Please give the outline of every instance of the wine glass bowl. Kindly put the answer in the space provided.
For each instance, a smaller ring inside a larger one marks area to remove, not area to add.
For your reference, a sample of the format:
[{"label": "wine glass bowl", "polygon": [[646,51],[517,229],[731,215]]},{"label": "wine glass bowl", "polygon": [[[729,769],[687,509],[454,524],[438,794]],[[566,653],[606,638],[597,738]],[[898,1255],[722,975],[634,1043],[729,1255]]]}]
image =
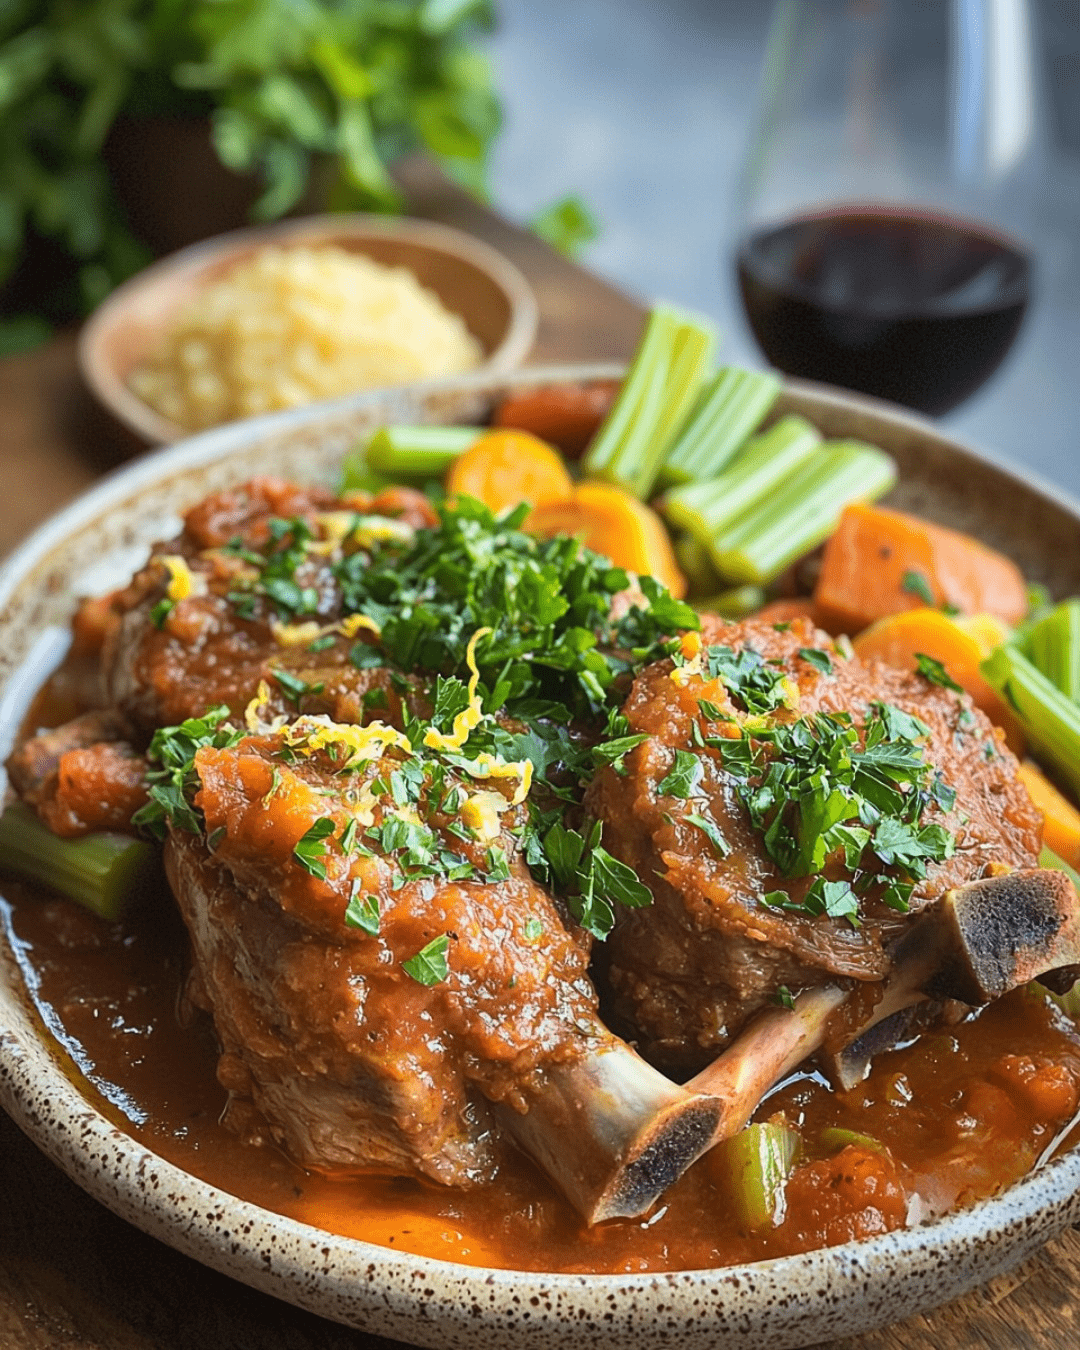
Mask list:
[{"label": "wine glass bowl", "polygon": [[1032,222],[1041,165],[1036,99],[1037,83],[1029,19],[1023,0],[955,0],[932,7],[879,0],[783,0],[776,10],[766,59],[762,99],[740,191],[736,273],[750,327],[766,356],[783,371],[884,397],[934,415],[949,411],[980,388],[1002,364],[1021,328],[1033,287]]}]

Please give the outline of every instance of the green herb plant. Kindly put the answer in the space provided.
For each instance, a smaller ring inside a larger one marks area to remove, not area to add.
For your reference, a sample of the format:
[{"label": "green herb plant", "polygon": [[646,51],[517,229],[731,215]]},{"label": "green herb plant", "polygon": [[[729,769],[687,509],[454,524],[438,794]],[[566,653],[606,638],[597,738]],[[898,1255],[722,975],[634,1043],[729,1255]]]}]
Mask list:
[{"label": "green herb plant", "polygon": [[[280,217],[302,200],[317,163],[329,167],[331,209],[399,210],[402,197],[387,167],[405,152],[424,148],[472,191],[483,194],[488,154],[501,119],[487,61],[472,44],[473,35],[493,25],[492,0],[83,0],[14,0],[0,8],[0,285],[10,280],[0,335],[0,354],[44,339],[50,322],[65,321],[95,306],[111,288],[149,260],[148,250],[132,235],[110,185],[105,153],[109,134],[119,118],[181,117],[207,119],[214,150],[228,168],[257,177],[263,188],[252,213],[258,221]],[[29,295],[13,276],[29,256],[54,280],[48,291]]]}]

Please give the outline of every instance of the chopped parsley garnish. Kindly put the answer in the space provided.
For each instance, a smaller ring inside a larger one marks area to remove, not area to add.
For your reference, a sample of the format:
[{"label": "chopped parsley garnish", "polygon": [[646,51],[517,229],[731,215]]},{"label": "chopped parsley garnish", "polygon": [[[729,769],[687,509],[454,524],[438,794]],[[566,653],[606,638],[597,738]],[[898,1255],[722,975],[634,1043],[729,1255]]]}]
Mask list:
[{"label": "chopped parsley garnish", "polygon": [[325,690],[325,682],[310,683],[284,669],[275,668],[270,673],[285,695],[285,697],[299,709],[302,698],[309,695],[317,695]]},{"label": "chopped parsley garnish", "polygon": [[164,597],[153,606],[150,611],[150,619],[156,629],[162,629],[168,616],[174,608],[176,602],[168,597]]},{"label": "chopped parsley garnish", "polygon": [[831,675],[833,671],[832,660],[828,652],[819,648],[799,648],[799,656],[824,675]]},{"label": "chopped parsley garnish", "polygon": [[159,766],[147,772],[147,788],[150,801],[133,815],[132,823],[147,830],[160,839],[164,839],[167,823],[196,834],[203,826],[201,815],[194,806],[194,796],[200,786],[193,759],[201,747],[226,748],[236,743],[244,733],[225,724],[230,710],[223,705],[209,710],[203,717],[189,719],[177,726],[162,728],[155,732],[147,752],[148,761]]},{"label": "chopped parsley garnish", "polygon": [[931,682],[959,694],[964,693],[963,687],[949,676],[942,662],[923,653],[916,653],[916,667],[918,672]]},{"label": "chopped parsley garnish", "polygon": [[359,895],[358,890],[360,883],[356,882],[345,912],[344,921],[347,926],[358,928],[373,937],[379,933],[380,919],[380,910],[378,897],[373,895]]},{"label": "chopped parsley garnish", "polygon": [[657,792],[661,795],[670,796],[685,800],[691,796],[702,775],[702,766],[700,758],[691,752],[676,749],[673,767],[669,772],[657,785]]},{"label": "chopped parsley garnish", "polygon": [[794,998],[789,988],[785,985],[780,985],[773,995],[773,1000],[777,1005],[785,1008],[790,1011],[794,1011]]},{"label": "chopped parsley garnish", "polygon": [[927,578],[921,571],[910,569],[904,572],[901,583],[901,589],[923,601],[926,606],[935,607],[935,598]]},{"label": "chopped parsley garnish", "polygon": [[414,956],[401,962],[402,967],[413,980],[422,985],[430,987],[442,982],[447,978],[449,971],[447,956],[450,940],[449,934],[442,934],[431,941]]},{"label": "chopped parsley garnish", "polygon": [[526,922],[524,926],[524,935],[527,940],[534,941],[542,935],[544,930],[542,922],[537,917],[530,917]]},{"label": "chopped parsley garnish", "polygon": [[733,849],[715,823],[699,814],[693,813],[683,817],[683,822],[696,827],[704,833],[720,858],[728,856]]},{"label": "chopped parsley garnish", "polygon": [[327,840],[336,832],[336,822],[328,817],[321,817],[309,828],[296,844],[293,853],[294,859],[312,876],[319,880],[325,880],[327,875],[326,866],[322,860],[327,854]]},{"label": "chopped parsley garnish", "polygon": [[[844,918],[858,925],[859,896],[874,887],[881,888],[881,901],[895,909],[906,908],[914,882],[925,878],[927,862],[947,860],[954,850],[954,836],[941,824],[922,820],[929,807],[951,810],[956,794],[925,756],[922,742],[929,734],[924,722],[887,703],[873,704],[861,736],[847,713],[818,713],[734,739],[710,738],[706,744],[718,751],[753,826],[761,832],[764,849],[783,878],[815,877],[802,899],[794,901],[786,891],[774,890],[760,897],[766,906]],[[850,877],[827,879],[821,874],[827,860],[835,854]]]},{"label": "chopped parsley garnish", "polygon": [[737,652],[729,646],[715,645],[705,649],[709,679],[720,679],[735,700],[741,703],[746,712],[759,715],[769,713],[790,703],[790,681],[783,671],[767,663],[757,651],[745,646]]}]

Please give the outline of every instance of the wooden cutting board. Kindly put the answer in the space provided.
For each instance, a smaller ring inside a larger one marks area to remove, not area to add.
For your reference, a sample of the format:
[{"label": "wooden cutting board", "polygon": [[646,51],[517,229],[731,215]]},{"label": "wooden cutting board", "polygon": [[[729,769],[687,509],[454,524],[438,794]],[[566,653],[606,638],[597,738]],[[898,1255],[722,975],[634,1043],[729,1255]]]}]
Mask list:
[{"label": "wooden cutting board", "polygon": [[[335,1325],[259,1293],[174,1252],[111,1214],[68,1181],[0,1111],[0,1350],[373,1350],[394,1350],[394,1343]],[[139,448],[98,411],[78,382],[74,335],[68,332],[39,351],[0,362],[0,549],[5,554],[37,523]],[[531,363],[628,358],[633,350],[645,313],[641,304],[548,249],[541,241],[477,204],[421,161],[411,161],[400,171],[413,213],[457,226],[490,242],[520,266],[536,292],[542,320]],[[1052,1350],[1080,1345],[1076,1295],[1080,1292],[1080,1236],[1070,1231],[1011,1274],[929,1316],[828,1345],[831,1350]]]}]

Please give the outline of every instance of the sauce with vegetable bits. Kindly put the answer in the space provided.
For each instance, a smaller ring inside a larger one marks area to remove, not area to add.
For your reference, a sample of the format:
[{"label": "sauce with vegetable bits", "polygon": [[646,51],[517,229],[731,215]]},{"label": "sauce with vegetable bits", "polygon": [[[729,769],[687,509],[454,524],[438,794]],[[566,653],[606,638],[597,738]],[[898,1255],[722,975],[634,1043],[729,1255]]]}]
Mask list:
[{"label": "sauce with vegetable bits", "polygon": [[649,1216],[587,1228],[526,1159],[513,1159],[489,1186],[465,1192],[377,1174],[344,1183],[303,1171],[271,1145],[245,1145],[219,1123],[227,1096],[215,1080],[216,1047],[209,1017],[184,1010],[181,991],[186,964],[186,939],[172,902],[166,895],[124,925],[108,926],[76,906],[5,881],[0,916],[22,964],[33,1003],[70,1058],[72,1078],[112,1121],[157,1154],[227,1192],[320,1228],[410,1252],[481,1266],[554,1271],[610,1273],[705,1268],[783,1255],[888,1231],[992,1194],[1018,1179],[1067,1139],[1080,1099],[1080,1038],[1074,1025],[1036,985],[1016,991],[969,1020],[879,1057],[868,1080],[850,1093],[832,1093],[814,1075],[798,1075],[765,1101],[756,1118],[766,1121],[780,1113],[800,1132],[802,1151],[767,1230],[743,1232],[721,1180],[723,1156],[718,1149],[692,1168]]}]

